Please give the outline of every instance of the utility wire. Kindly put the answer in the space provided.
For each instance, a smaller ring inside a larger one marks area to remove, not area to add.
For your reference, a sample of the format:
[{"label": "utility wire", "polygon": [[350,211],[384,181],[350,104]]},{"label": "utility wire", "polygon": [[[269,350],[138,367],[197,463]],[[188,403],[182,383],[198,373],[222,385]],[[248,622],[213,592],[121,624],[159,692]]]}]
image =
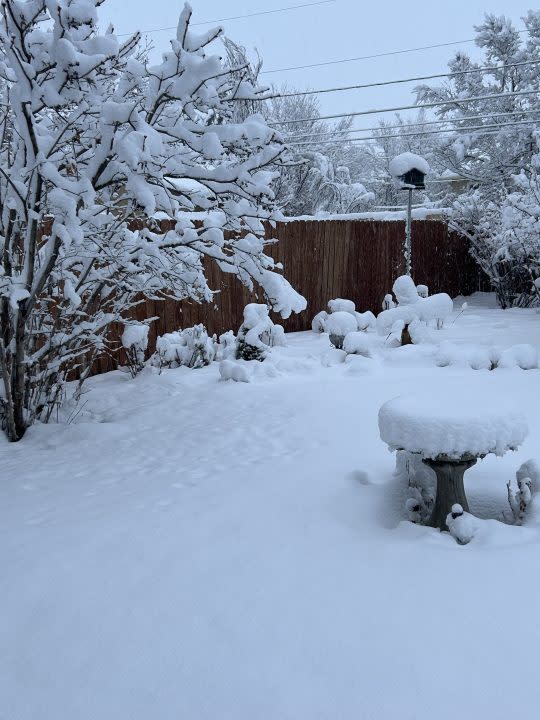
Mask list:
[{"label": "utility wire", "polygon": [[[266,70],[261,71],[261,74],[266,74],[291,71],[301,69],[315,68],[319,67],[359,61],[363,60],[372,59],[416,52],[430,49],[447,47],[476,42],[476,38],[470,38],[468,39],[429,45],[390,51],[355,57],[321,62],[309,64]],[[525,29],[517,32],[521,34],[529,31]]]},{"label": "utility wire", "polygon": [[[519,115],[540,114],[540,107],[536,109],[484,114],[486,115],[475,115],[451,119],[443,119],[414,123],[409,127],[404,123],[393,125],[381,125],[364,128],[353,128],[323,132],[312,131],[307,133],[293,134],[286,136],[286,141],[307,138],[317,138],[329,136],[343,135],[353,132],[362,132],[383,131],[395,129],[400,129],[404,130],[416,127],[439,125],[451,123],[463,122],[473,120],[491,119],[497,117],[503,117]],[[464,129],[462,128],[450,128],[453,129]]]},{"label": "utility wire", "polygon": [[301,118],[294,120],[285,120],[278,122],[269,123],[270,126],[294,124],[347,117],[363,116],[373,114],[379,114],[391,112],[395,112],[410,109],[420,109],[437,107],[447,105],[458,105],[464,103],[494,99],[501,99],[513,97],[539,94],[538,90],[532,91],[519,91],[508,93],[499,93],[476,96],[460,99],[450,99],[436,102],[386,108],[336,114],[331,115],[307,118]]},{"label": "utility wire", "polygon": [[540,64],[540,60],[532,60],[496,66],[487,66],[468,70],[413,77],[402,79],[393,80],[362,84],[320,89],[316,90],[299,91],[280,93],[270,96],[269,99],[276,98],[298,97],[303,96],[319,94],[338,92],[400,84],[424,80],[454,77],[474,73],[491,72],[513,67],[536,65]]},{"label": "utility wire", "polygon": [[[268,10],[261,11],[240,15],[220,18],[215,20],[194,22],[189,25],[196,26],[205,25],[241,19],[280,13],[289,11],[299,9],[335,3],[337,0],[318,0],[314,2],[304,3],[297,5]],[[141,31],[141,34],[147,34],[165,31],[177,30],[177,25],[158,28]],[[123,33],[116,35],[119,37],[131,35],[135,33]]]},{"label": "utility wire", "polygon": [[[387,139],[401,140],[402,138],[415,137],[422,137],[442,133],[457,133],[463,135],[467,135],[471,131],[488,130],[488,132],[472,132],[476,135],[489,134],[495,134],[508,127],[512,127],[522,125],[535,125],[535,121],[530,120],[511,123],[507,123],[498,125],[482,125],[456,130],[444,128],[432,131],[415,132],[401,135],[378,135],[370,137],[355,137],[343,139],[339,138],[332,140],[297,142],[286,142],[286,145],[293,147],[333,144],[340,144],[351,141],[369,141]],[[498,128],[495,132],[489,132],[490,128]]]}]

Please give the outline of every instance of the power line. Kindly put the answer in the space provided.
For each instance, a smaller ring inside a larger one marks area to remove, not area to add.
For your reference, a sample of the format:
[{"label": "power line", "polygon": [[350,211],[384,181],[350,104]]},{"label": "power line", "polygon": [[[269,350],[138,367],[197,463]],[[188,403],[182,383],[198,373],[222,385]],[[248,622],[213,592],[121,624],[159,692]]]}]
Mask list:
[{"label": "power line", "polygon": [[497,66],[487,66],[468,70],[422,76],[386,81],[345,86],[305,91],[299,91],[275,94],[270,98],[278,98],[297,97],[318,94],[347,91],[357,89],[361,89],[413,82],[417,81],[451,77],[475,73],[503,70],[507,68],[540,64],[540,60],[526,61]]},{"label": "power line", "polygon": [[[299,142],[287,142],[286,145],[294,147],[333,144],[341,144],[352,141],[368,141],[386,139],[395,139],[399,140],[403,138],[414,137],[422,137],[442,133],[456,133],[467,135],[469,131],[488,130],[488,132],[482,133],[475,132],[474,134],[495,134],[508,127],[512,127],[522,125],[534,125],[535,121],[530,120],[511,123],[507,123],[498,125],[483,125],[455,130],[446,128],[430,131],[416,132],[399,135],[381,135],[366,137],[338,138],[334,140],[313,141]],[[489,132],[489,128],[497,128],[496,132]]]},{"label": "power line", "polygon": [[[382,125],[363,128],[353,128],[323,132],[312,131],[307,133],[291,134],[284,139],[288,140],[307,138],[318,138],[328,136],[345,135],[352,132],[369,132],[373,131],[397,129],[407,129],[407,125],[402,123],[394,125]],[[414,123],[414,127],[420,127],[476,120],[489,119],[497,117],[503,117],[519,115],[540,114],[540,108],[537,109],[485,114],[468,116],[454,119],[443,119]],[[464,129],[462,128],[451,128],[448,130],[457,129]]]},{"label": "power line", "polygon": [[[295,66],[260,71],[266,74],[291,71],[301,69],[315,68],[319,67],[379,58],[384,57],[416,52],[430,49],[447,47],[475,42],[476,38],[467,39],[429,45],[385,52],[362,56],[355,57]],[[526,29],[517,32],[520,34],[527,32]]]},{"label": "power line", "polygon": [[460,99],[451,99],[436,102],[386,108],[336,114],[331,115],[307,118],[301,118],[294,120],[285,120],[278,122],[269,123],[270,126],[294,124],[347,117],[351,117],[400,111],[410,109],[420,109],[478,101],[494,99],[501,99],[520,96],[531,95],[539,95],[539,90],[532,91],[520,91],[508,93],[500,93],[476,96]]},{"label": "power line", "polygon": [[[241,19],[280,13],[289,11],[299,9],[334,3],[337,0],[318,0],[314,2],[304,3],[297,5],[268,10],[261,11],[240,15],[221,18],[215,20],[194,22],[189,24],[192,26],[199,26]],[[176,30],[178,26],[167,26],[164,27],[140,31],[143,34],[147,34],[165,31]],[[131,35],[135,33],[123,33],[116,35],[119,37]]]}]

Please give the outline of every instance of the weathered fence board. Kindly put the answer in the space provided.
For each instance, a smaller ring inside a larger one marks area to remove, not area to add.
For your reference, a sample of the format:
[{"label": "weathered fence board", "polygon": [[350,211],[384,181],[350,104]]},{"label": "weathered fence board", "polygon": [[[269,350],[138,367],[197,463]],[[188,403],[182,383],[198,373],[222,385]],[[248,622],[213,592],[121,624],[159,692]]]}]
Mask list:
[{"label": "weathered fence board", "polygon": [[[403,243],[405,229],[403,221],[357,220],[295,221],[279,223],[268,233],[278,241],[267,250],[275,259],[283,264],[285,277],[307,300],[307,310],[281,322],[287,331],[308,330],[314,313],[325,308],[329,299],[337,297],[353,299],[359,311],[371,310],[378,313],[385,294],[391,291],[393,280],[404,272]],[[250,293],[234,276],[221,272],[214,262],[206,262],[209,285],[217,292],[213,303],[201,305],[183,301],[144,302],[136,309],[135,317],[140,320],[158,316],[158,320],[152,324],[149,340],[149,351],[153,351],[157,335],[201,323],[205,325],[210,333],[221,333],[229,329],[237,330],[241,322],[243,308],[247,302],[264,301],[261,292]],[[452,296],[469,294],[481,288],[480,272],[469,254],[466,239],[449,231],[445,223],[436,219],[412,222],[412,265],[415,282],[429,285],[430,293],[447,292]],[[102,372],[115,367],[115,358],[106,356],[99,361],[97,370]]]}]

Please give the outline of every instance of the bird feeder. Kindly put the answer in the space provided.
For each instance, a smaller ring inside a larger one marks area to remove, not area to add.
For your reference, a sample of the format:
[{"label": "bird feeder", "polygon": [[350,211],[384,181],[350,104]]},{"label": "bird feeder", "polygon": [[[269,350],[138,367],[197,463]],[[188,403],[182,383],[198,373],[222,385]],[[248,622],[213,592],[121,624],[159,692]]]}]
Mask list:
[{"label": "bird feeder", "polygon": [[405,173],[397,177],[402,182],[402,189],[425,189],[425,172],[423,172],[419,169],[414,167]]}]

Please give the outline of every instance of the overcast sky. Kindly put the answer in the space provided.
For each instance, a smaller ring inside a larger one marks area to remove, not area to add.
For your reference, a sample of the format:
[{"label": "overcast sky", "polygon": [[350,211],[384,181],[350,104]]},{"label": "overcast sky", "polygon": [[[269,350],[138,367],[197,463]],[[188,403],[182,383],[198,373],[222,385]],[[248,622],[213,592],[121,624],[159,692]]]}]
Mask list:
[{"label": "overcast sky", "polygon": [[[252,51],[257,48],[264,62],[263,70],[268,70],[390,51],[438,43],[466,40],[474,35],[473,25],[480,23],[485,12],[508,15],[522,29],[521,18],[531,6],[530,1],[511,0],[453,0],[449,2],[421,3],[402,0],[388,0],[365,3],[360,0],[337,0],[331,3],[274,14],[222,22],[227,35]],[[480,57],[473,43],[464,43],[458,46],[433,49],[393,56],[288,72],[268,73],[260,77],[265,82],[305,89],[329,87],[346,84],[374,82],[446,71],[447,60],[459,49],[467,50],[476,58]],[[183,3],[168,0],[107,0],[99,13],[104,22],[112,21],[118,34],[139,29],[144,31],[176,24]],[[326,114],[410,104],[412,84],[339,93],[321,96],[321,111]],[[194,22],[210,20],[301,4],[311,0],[193,0]],[[167,50],[171,31],[150,33],[157,50]],[[359,118],[355,123],[358,127],[370,127],[388,114]]]}]

